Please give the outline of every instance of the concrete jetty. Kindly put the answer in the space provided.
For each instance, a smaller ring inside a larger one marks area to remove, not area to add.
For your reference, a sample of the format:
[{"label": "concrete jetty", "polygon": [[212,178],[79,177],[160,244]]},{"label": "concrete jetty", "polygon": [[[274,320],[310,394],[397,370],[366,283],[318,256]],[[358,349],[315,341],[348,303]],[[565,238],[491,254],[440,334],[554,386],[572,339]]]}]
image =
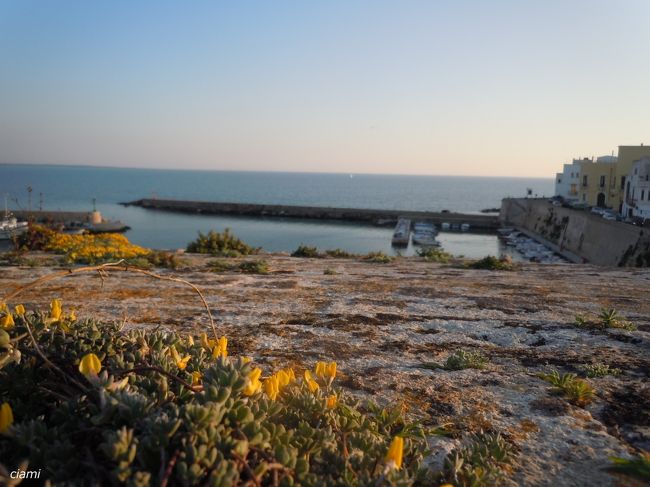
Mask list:
[{"label": "concrete jetty", "polygon": [[16,210],[11,212],[19,220],[34,222],[54,227],[83,228],[92,233],[112,233],[114,232],[121,233],[131,228],[119,221],[105,220],[99,211],[68,211]]},{"label": "concrete jetty", "polygon": [[343,208],[239,203],[171,200],[165,199],[141,199],[136,201],[121,204],[127,206],[131,205],[149,209],[188,213],[259,217],[276,217],[308,219],[350,221],[363,222],[378,225],[393,225],[401,218],[428,221],[432,223],[439,224],[446,222],[452,225],[466,223],[470,225],[470,230],[490,231],[500,227],[498,215],[474,214],[467,214],[448,212],[438,212],[374,209]]}]

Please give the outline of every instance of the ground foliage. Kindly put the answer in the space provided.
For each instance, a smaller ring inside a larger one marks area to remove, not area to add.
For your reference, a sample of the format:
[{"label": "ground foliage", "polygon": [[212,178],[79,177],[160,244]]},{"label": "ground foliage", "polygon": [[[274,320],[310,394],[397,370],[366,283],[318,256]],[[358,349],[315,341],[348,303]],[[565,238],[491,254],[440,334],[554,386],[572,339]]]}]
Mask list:
[{"label": "ground foliage", "polygon": [[[0,466],[10,471],[26,460],[30,469],[43,469],[43,477],[60,484],[98,483],[102,484],[155,485],[166,482],[172,485],[246,485],[429,485],[443,482],[443,472],[431,472],[422,461],[428,455],[426,437],[432,433],[416,422],[410,422],[399,406],[387,409],[370,404],[360,404],[335,385],[336,365],[321,364],[298,380],[286,370],[258,377],[262,370],[244,357],[227,357],[227,340],[185,336],[163,331],[121,330],[119,325],[88,320],[78,321],[73,313],[64,313],[60,303],[54,302],[49,313],[4,309],[0,333],[0,404],[13,411],[11,422],[4,421],[0,435]],[[402,444],[404,459],[395,457],[395,447]],[[31,330],[38,347],[30,339]]]},{"label": "ground foliage", "polygon": [[26,232],[13,242],[18,251],[41,251],[52,252],[63,256],[63,262],[67,264],[77,263],[94,264],[120,259],[131,260],[143,259],[152,254],[151,250],[132,244],[124,235],[113,233],[91,234],[67,234],[55,231],[39,225],[31,224]]},{"label": "ground foliage", "polygon": [[238,257],[257,253],[259,249],[252,247],[241,240],[237,237],[227,228],[222,232],[210,231],[206,234],[199,232],[197,239],[187,245],[187,252],[206,254],[225,257]]}]

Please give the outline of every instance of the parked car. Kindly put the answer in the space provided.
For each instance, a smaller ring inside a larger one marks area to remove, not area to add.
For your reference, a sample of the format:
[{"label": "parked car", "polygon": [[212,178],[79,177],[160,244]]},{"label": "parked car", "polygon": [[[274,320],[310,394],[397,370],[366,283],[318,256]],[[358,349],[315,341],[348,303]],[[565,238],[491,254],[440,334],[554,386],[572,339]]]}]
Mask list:
[{"label": "parked car", "polygon": [[612,221],[616,221],[617,219],[616,215],[609,212],[603,212],[602,217],[604,219]]},{"label": "parked car", "polygon": [[590,211],[594,214],[600,215],[602,216],[606,210],[604,208],[598,207],[592,207]]}]

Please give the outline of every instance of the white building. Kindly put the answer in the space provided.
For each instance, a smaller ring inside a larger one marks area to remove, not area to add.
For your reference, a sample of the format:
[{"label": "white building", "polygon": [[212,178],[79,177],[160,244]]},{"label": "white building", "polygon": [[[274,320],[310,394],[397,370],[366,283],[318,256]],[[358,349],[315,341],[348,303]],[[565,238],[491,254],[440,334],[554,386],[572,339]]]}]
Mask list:
[{"label": "white building", "polygon": [[555,184],[555,196],[561,196],[565,201],[578,200],[578,193],[580,174],[580,160],[574,159],[571,164],[564,164],[562,173],[556,173]]},{"label": "white building", "polygon": [[625,184],[625,194],[623,200],[623,207],[622,212],[625,217],[638,217],[646,219],[650,219],[650,157],[643,157],[633,163],[630,173]]}]

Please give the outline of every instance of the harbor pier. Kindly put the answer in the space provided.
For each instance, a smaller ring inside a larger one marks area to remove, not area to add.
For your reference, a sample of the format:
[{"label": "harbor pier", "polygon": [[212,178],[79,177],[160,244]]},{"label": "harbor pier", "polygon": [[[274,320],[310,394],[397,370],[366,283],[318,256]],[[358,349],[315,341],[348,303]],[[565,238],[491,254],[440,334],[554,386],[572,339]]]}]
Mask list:
[{"label": "harbor pier", "polygon": [[464,224],[469,224],[471,230],[490,231],[496,230],[500,225],[498,215],[480,214],[467,214],[451,212],[436,212],[401,210],[344,208],[305,206],[258,204],[222,202],[189,201],[162,199],[142,199],[122,204],[126,206],[136,206],[148,209],[187,213],[258,217],[273,217],[360,222],[377,225],[393,225],[401,218],[426,221],[436,224],[448,223],[453,226]]}]

